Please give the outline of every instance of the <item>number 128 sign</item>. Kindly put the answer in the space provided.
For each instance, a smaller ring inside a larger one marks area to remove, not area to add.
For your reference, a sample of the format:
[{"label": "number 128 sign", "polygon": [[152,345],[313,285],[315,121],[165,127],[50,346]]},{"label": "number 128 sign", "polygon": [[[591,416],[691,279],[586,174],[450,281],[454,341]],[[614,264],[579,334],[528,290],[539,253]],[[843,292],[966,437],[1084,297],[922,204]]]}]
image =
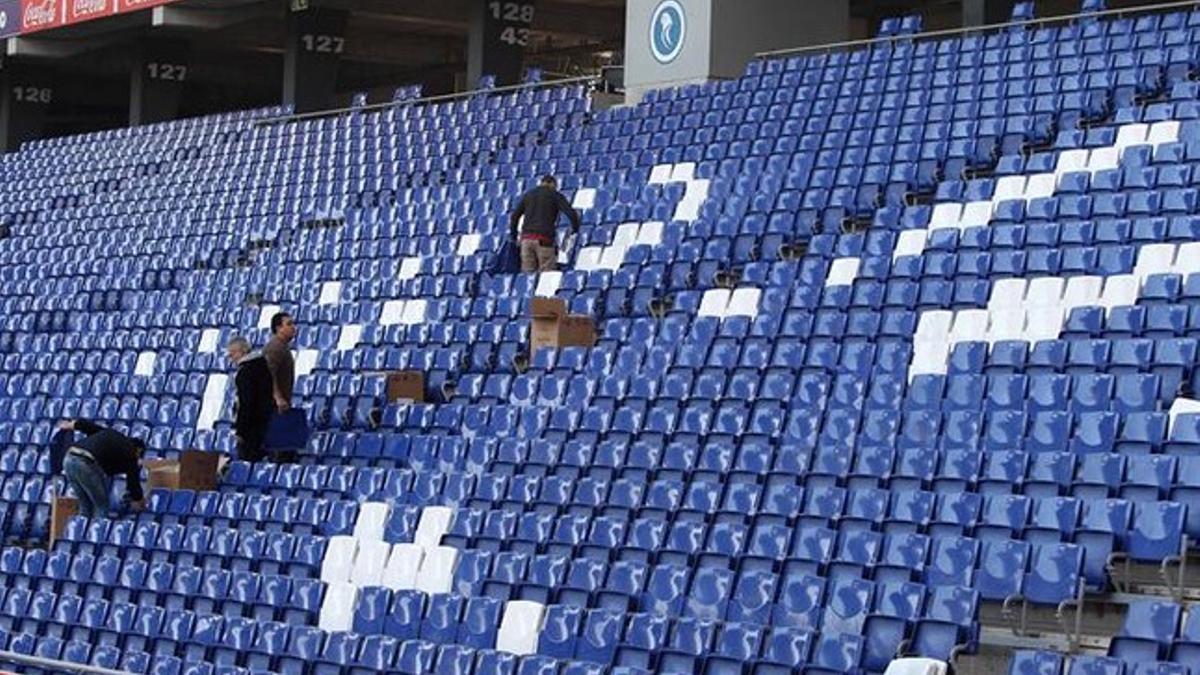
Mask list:
[{"label": "number 128 sign", "polygon": [[532,2],[518,2],[494,0],[488,2],[487,17],[498,33],[496,37],[499,41],[511,46],[523,47],[527,46],[536,7]]}]

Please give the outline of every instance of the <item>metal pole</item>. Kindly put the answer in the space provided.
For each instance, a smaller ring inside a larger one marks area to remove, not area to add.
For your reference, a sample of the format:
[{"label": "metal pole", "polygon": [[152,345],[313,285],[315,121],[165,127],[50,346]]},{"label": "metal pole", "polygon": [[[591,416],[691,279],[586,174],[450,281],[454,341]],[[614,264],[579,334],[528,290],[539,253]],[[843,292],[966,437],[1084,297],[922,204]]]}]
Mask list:
[{"label": "metal pole", "polygon": [[817,51],[827,51],[892,42],[987,32],[1008,28],[1030,26],[1069,21],[1081,18],[1099,18],[1124,15],[1132,12],[1143,13],[1194,6],[1198,4],[1197,0],[1181,0],[1181,1],[1142,6],[1134,8],[1120,8],[1085,14],[1081,13],[986,25],[954,28],[907,35],[889,36],[818,45],[758,52],[755,57],[761,59]]},{"label": "metal pole", "polygon": [[511,85],[482,90],[475,90],[402,101],[396,101],[320,111],[295,115],[287,115],[259,120],[254,125],[261,126],[335,116],[355,112],[371,112],[404,106],[435,103],[461,99],[481,95],[501,94],[528,89],[562,86],[571,84],[595,82],[601,77],[588,75],[542,82]]},{"label": "metal pole", "polygon": [[134,675],[127,671],[121,671],[103,668],[84,664],[20,654],[8,651],[0,651],[0,663],[14,663],[55,670],[63,670],[94,675]]}]

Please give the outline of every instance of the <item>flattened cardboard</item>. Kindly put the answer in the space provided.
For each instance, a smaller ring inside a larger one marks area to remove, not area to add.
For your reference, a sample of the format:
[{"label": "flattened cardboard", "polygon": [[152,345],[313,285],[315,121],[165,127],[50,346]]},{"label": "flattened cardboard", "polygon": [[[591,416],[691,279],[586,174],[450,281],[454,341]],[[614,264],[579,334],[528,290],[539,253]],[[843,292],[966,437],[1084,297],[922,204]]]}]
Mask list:
[{"label": "flattened cardboard", "polygon": [[64,533],[68,520],[78,513],[78,502],[76,498],[64,496],[55,496],[51,506],[51,523],[48,543],[48,547],[52,549],[56,541]]}]

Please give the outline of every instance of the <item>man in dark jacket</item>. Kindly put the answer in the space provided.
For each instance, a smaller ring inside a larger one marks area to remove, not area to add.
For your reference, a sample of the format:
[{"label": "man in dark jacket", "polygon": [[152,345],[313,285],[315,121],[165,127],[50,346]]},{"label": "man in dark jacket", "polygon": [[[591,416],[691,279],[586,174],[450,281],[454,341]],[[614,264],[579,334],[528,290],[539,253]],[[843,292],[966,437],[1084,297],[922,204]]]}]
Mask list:
[{"label": "man in dark jacket", "polygon": [[68,420],[59,423],[59,429],[82,432],[85,438],[71,444],[63,460],[63,474],[78,498],[79,514],[84,517],[107,516],[111,506],[109,499],[111,477],[120,474],[125,476],[127,498],[133,510],[142,510],[144,497],[141,481],[141,461],[145,448],[144,442],[86,420]]},{"label": "man in dark jacket", "polygon": [[[522,272],[551,271],[557,269],[556,228],[560,215],[565,214],[570,219],[573,231],[577,233],[581,225],[580,217],[562,194],[558,191],[555,177],[547,175],[540,180],[539,186],[525,194],[511,216],[510,229],[513,239],[517,239],[520,225],[520,255]],[[521,226],[522,215],[525,221]]]},{"label": "man in dark jacket", "polygon": [[235,378],[236,400],[234,428],[238,444],[238,459],[248,462],[257,462],[265,457],[263,445],[271,416],[275,410],[272,374],[262,353],[250,351],[250,343],[243,337],[234,337],[227,345],[227,356],[237,369]]}]

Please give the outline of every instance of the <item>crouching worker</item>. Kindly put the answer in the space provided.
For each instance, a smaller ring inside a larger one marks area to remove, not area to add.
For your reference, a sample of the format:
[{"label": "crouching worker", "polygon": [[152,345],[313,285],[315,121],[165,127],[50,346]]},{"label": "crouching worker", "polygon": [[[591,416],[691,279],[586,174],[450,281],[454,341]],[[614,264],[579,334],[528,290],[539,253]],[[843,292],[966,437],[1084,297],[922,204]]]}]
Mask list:
[{"label": "crouching worker", "polygon": [[126,497],[132,510],[140,511],[145,503],[141,481],[141,462],[145,448],[144,442],[86,420],[67,420],[59,424],[59,429],[77,431],[85,435],[83,439],[71,443],[63,459],[63,474],[78,498],[78,514],[87,518],[107,516],[111,508],[110,495],[111,476],[124,475],[126,483]]}]

